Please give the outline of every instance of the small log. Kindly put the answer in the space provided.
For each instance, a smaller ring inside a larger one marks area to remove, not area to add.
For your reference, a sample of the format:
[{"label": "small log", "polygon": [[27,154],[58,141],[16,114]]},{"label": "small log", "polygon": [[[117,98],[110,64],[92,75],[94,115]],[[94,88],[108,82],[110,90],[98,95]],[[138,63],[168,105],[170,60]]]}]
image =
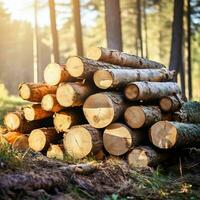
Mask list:
[{"label": "small log", "polygon": [[29,148],[28,140],[28,136],[26,135],[21,135],[17,137],[12,144],[12,148],[16,150],[25,151]]},{"label": "small log", "polygon": [[2,135],[8,132],[8,131],[7,127],[6,127],[2,125],[0,125],[0,134],[2,134]]},{"label": "small log", "polygon": [[70,127],[76,125],[84,123],[86,121],[84,116],[82,112],[82,110],[78,110],[75,109],[71,110],[63,111],[54,114],[54,118],[53,120],[54,126],[57,132],[67,132]]},{"label": "small log", "polygon": [[144,139],[145,134],[138,130],[132,130],[125,125],[121,123],[113,123],[111,124],[105,128],[103,135],[103,143],[106,150],[112,155],[114,155],[119,156],[124,154],[130,150],[130,148],[137,146],[141,143]]},{"label": "small log", "polygon": [[86,98],[90,95],[94,93],[93,89],[90,85],[81,83],[79,82],[75,82],[77,83],[64,83],[60,85],[59,86],[57,90],[56,97],[60,105],[64,106],[65,107],[71,107],[84,105],[83,104]]},{"label": "small log", "polygon": [[23,83],[19,85],[19,95],[22,99],[34,102],[41,102],[43,96],[50,93],[51,94],[55,94],[56,92],[57,87],[55,86],[51,86],[47,84],[43,83]]},{"label": "small log", "polygon": [[47,157],[50,158],[61,160],[65,159],[64,158],[64,149],[63,145],[57,144],[50,144],[50,146],[47,151]]},{"label": "small log", "polygon": [[48,118],[52,116],[53,116],[53,112],[50,112],[43,110],[40,104],[34,104],[32,105],[23,107],[23,111],[25,119],[29,121],[38,120]]},{"label": "small log", "polygon": [[169,96],[175,94],[176,94],[179,92],[179,88],[177,83],[171,82],[132,82],[128,84],[125,89],[125,95],[127,99],[132,100],[148,100],[159,99],[165,96]]},{"label": "small log", "polygon": [[127,108],[124,114],[124,118],[127,124],[132,128],[137,128],[146,127],[150,126],[159,121],[164,119],[167,120],[171,120],[172,116],[172,115],[163,114],[159,108],[158,106],[132,106]]},{"label": "small log", "polygon": [[61,139],[62,137],[62,135],[57,133],[55,129],[52,127],[50,128],[44,128],[36,129],[31,132],[29,137],[28,139],[29,147],[35,151],[37,152],[41,151],[45,151],[49,148],[50,144],[51,143],[55,143]]},{"label": "small log", "polygon": [[15,111],[17,112],[10,112],[5,115],[4,119],[4,123],[8,130],[22,132],[20,133],[28,134],[34,129],[40,128],[43,127],[49,127],[53,125],[53,121],[52,118],[43,119],[39,120],[31,121],[27,121],[24,116],[23,112],[19,111]]},{"label": "small log", "polygon": [[13,131],[11,131],[7,133],[2,136],[7,140],[9,144],[13,144],[13,143],[16,139],[18,137],[24,134],[19,132]]},{"label": "small log", "polygon": [[49,94],[45,95],[42,99],[41,104],[42,109],[46,111],[57,112],[61,111],[64,107],[59,104],[56,98],[56,95],[54,94]]},{"label": "small log", "polygon": [[196,147],[200,146],[200,124],[188,124],[176,122],[164,121],[160,121],[156,123],[150,128],[150,136],[149,136],[152,143],[156,146],[162,149],[167,149],[181,147]]},{"label": "small log", "polygon": [[148,68],[157,69],[165,67],[164,65],[157,62],[146,59],[133,55],[118,51],[118,50],[111,49],[100,47],[93,47],[91,48],[90,48],[87,54],[87,57],[90,59],[98,61],[101,61],[114,64],[119,65],[126,67],[138,68],[141,69]]},{"label": "small log", "polygon": [[0,133],[0,148],[2,144],[3,145],[7,145],[8,143],[8,142],[4,136],[5,134]]},{"label": "small log", "polygon": [[169,158],[169,154],[156,150],[153,148],[149,146],[141,146],[134,148],[128,155],[128,163],[131,168],[145,168],[149,166],[150,167],[155,167],[167,160]]},{"label": "small log", "polygon": [[121,88],[128,84],[129,82],[138,81],[147,81],[156,82],[169,81],[173,79],[174,75],[174,71],[168,71],[167,69],[163,68],[161,69],[109,69],[99,70],[94,73],[93,79],[95,83],[96,86],[101,89],[116,88]]},{"label": "small log", "polygon": [[83,106],[83,111],[86,118],[90,125],[96,128],[103,128],[107,126],[118,119],[123,113],[125,110],[127,106],[124,102],[123,96],[120,94],[116,92],[103,92],[101,93],[97,93],[88,97],[85,102]]},{"label": "small log", "polygon": [[64,139],[63,141],[65,150],[66,150],[69,155],[76,159],[80,159],[85,157],[90,154],[95,155],[99,153],[102,150],[103,146],[102,137],[102,133],[98,130],[94,128],[89,125],[83,125],[79,126],[75,126],[71,128],[68,132],[69,133],[64,134]]},{"label": "small log", "polygon": [[73,79],[69,74],[67,70],[65,70],[65,65],[60,65],[56,63],[51,63],[47,65],[44,71],[44,79],[47,84],[52,85],[57,85],[62,82],[71,81],[73,81],[74,77]]}]

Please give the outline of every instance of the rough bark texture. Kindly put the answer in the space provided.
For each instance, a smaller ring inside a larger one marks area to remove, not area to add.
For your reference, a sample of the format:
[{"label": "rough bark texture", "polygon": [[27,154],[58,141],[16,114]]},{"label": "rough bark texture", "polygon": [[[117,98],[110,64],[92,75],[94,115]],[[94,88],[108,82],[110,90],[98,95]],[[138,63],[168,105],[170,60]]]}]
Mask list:
[{"label": "rough bark texture", "polygon": [[24,134],[19,132],[14,131],[10,131],[12,132],[9,132],[3,135],[3,137],[7,140],[9,144],[13,144],[13,143],[16,139],[18,137]]},{"label": "rough bark texture", "polygon": [[150,100],[162,98],[162,97],[171,95],[176,94],[179,92],[179,88],[177,83],[171,82],[163,82],[165,83],[159,82],[133,82],[129,84],[128,84],[126,88],[125,89],[125,96],[130,100]]}]

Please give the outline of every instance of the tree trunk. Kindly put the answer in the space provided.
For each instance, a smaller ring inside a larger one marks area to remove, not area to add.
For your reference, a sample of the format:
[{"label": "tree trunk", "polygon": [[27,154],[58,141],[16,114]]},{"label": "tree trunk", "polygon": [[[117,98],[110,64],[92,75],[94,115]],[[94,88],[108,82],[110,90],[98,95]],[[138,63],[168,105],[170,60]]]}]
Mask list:
[{"label": "tree trunk", "polygon": [[37,152],[41,151],[45,151],[49,148],[50,144],[51,143],[55,143],[59,141],[62,137],[62,134],[58,134],[54,128],[52,127],[50,128],[44,128],[36,129],[31,132],[29,137],[28,139],[29,145],[31,149]]},{"label": "tree trunk", "polygon": [[19,151],[26,151],[29,147],[28,140],[28,136],[26,135],[21,135],[17,137],[12,144],[12,148]]},{"label": "tree trunk", "polygon": [[167,69],[163,68],[161,69],[111,69],[99,70],[94,73],[93,79],[96,86],[101,89],[116,88],[121,88],[128,84],[129,82],[140,81],[149,81],[154,82],[169,81],[173,79],[174,75],[174,71],[168,71]]},{"label": "tree trunk", "polygon": [[27,100],[33,102],[39,102],[41,101],[43,96],[50,93],[51,94],[55,94],[56,92],[57,87],[55,86],[51,86],[47,84],[43,83],[21,83],[19,87],[19,94],[22,99]]},{"label": "tree trunk", "polygon": [[160,152],[157,150],[148,146],[141,146],[134,148],[128,155],[128,163],[131,168],[145,168],[149,166],[151,167],[155,167],[157,166],[168,159],[169,158],[169,154],[161,152]]},{"label": "tree trunk", "polygon": [[65,159],[64,158],[64,149],[63,145],[59,144],[50,144],[50,146],[47,151],[47,157],[50,158],[61,160]]},{"label": "tree trunk", "polygon": [[149,55],[148,57],[149,54],[148,53],[148,34],[147,30],[148,32],[147,21],[146,6],[146,2],[147,1],[143,0],[143,13],[144,23],[145,37],[145,45],[146,57],[148,60]]},{"label": "tree trunk", "polygon": [[200,124],[188,124],[176,122],[163,121],[159,121],[152,126],[150,130],[150,139],[153,144],[158,147],[162,149],[166,149],[182,147],[182,148],[191,147],[196,147],[200,146]]},{"label": "tree trunk", "polygon": [[2,136],[7,140],[9,144],[13,144],[13,143],[16,139],[18,137],[24,134],[19,132],[13,131],[11,131],[7,133]]},{"label": "tree trunk", "polygon": [[83,111],[86,118],[90,125],[96,128],[103,128],[107,126],[118,119],[123,113],[125,110],[127,106],[124,102],[123,95],[120,94],[116,92],[104,92],[100,93],[97,93],[88,97],[83,106]]},{"label": "tree trunk", "polygon": [[68,133],[64,135],[64,141],[63,139],[65,149],[69,155],[76,159],[80,159],[85,157],[90,154],[93,155],[97,154],[98,152],[102,150],[103,146],[102,137],[102,133],[98,130],[94,128],[87,124],[88,125],[75,126],[70,129]]},{"label": "tree trunk", "polygon": [[48,118],[52,116],[53,116],[53,112],[49,112],[42,109],[40,104],[34,104],[30,106],[25,106],[23,109],[24,116],[27,121],[30,121],[43,119]]},{"label": "tree trunk", "polygon": [[140,131],[136,130],[132,130],[125,125],[121,123],[113,123],[106,127],[103,134],[103,143],[106,150],[107,151],[112,155],[119,156],[124,154],[130,150],[130,148],[133,148],[138,145],[141,144],[145,137],[145,134]]},{"label": "tree trunk", "polygon": [[41,105],[42,109],[46,111],[57,112],[61,111],[64,107],[59,104],[56,98],[56,95],[54,94],[48,94],[44,96],[43,97],[41,103]]},{"label": "tree trunk", "polygon": [[89,49],[87,57],[90,59],[98,61],[101,61],[109,63],[126,67],[130,67],[136,69],[146,69],[144,68],[151,69],[149,68],[156,69],[164,68],[166,67],[162,64],[158,63],[157,62],[142,58],[138,56],[133,55],[118,51],[118,50],[104,48],[102,47],[91,47],[93,48]]},{"label": "tree trunk", "polygon": [[64,83],[59,86],[57,90],[56,97],[60,105],[64,106],[65,107],[70,107],[79,106],[83,105],[84,102],[87,97],[95,92],[92,87],[88,84],[85,84],[78,82],[74,83]]},{"label": "tree trunk", "polygon": [[134,100],[148,100],[159,99],[165,96],[176,94],[179,92],[179,88],[177,83],[169,82],[132,82],[128,84],[125,89],[125,94],[126,98],[133,101]]},{"label": "tree trunk", "polygon": [[108,48],[118,49],[118,50],[122,51],[122,45],[123,47],[122,40],[121,24],[120,7],[120,1],[118,0],[108,0],[110,1],[104,0],[105,8],[105,15],[106,27],[107,45]]}]

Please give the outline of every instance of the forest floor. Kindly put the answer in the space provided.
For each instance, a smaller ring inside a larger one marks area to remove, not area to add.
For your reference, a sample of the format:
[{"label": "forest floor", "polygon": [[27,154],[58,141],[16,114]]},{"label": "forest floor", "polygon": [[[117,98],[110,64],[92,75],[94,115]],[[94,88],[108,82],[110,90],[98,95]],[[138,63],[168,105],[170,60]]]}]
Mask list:
[{"label": "forest floor", "polygon": [[[68,157],[63,161],[49,159],[41,154],[29,151],[22,153],[12,150],[7,144],[0,147],[0,200],[17,199],[39,199],[44,200],[53,199],[66,200],[98,199],[112,200],[139,199],[186,199],[195,200],[200,199],[200,150],[194,149],[182,153],[179,158],[170,164],[168,163],[155,169],[154,168],[138,169],[130,169],[124,160],[114,157],[109,157],[101,162],[93,160],[93,158],[87,158],[84,160],[74,160]],[[0,105],[0,120],[2,123],[2,115],[8,110],[12,110],[15,106],[19,106],[22,102],[7,100]]]}]

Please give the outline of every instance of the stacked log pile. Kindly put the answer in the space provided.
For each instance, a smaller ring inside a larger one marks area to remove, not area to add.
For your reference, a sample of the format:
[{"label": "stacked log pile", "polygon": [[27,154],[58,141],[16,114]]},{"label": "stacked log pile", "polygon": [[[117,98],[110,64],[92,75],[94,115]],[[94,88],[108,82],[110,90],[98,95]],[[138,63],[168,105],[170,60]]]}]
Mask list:
[{"label": "stacked log pile", "polygon": [[7,113],[4,119],[4,123],[8,130],[3,136],[13,147],[22,150],[30,148],[35,151],[44,153],[51,158],[64,159],[66,155],[78,160],[90,155],[100,159],[107,155],[122,156],[126,158],[131,167],[137,167],[156,166],[169,158],[171,152],[167,149],[176,148],[181,148],[199,146],[200,144],[200,103],[194,102],[183,102],[178,84],[172,81],[175,75],[174,71],[170,71],[162,64],[132,55],[117,51],[105,48],[91,48],[88,53],[88,58],[78,57],[70,57],[64,65],[52,63],[47,66],[44,71],[44,77],[45,83],[22,83],[19,87],[19,94],[22,99],[32,102],[32,104],[24,107],[19,111]]}]

